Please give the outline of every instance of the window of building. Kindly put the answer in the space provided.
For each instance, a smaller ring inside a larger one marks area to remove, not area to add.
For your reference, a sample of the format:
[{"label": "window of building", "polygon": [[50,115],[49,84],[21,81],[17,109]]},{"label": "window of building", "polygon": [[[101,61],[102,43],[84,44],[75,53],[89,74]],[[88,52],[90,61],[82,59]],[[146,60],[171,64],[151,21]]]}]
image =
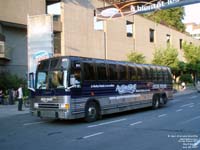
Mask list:
[{"label": "window of building", "polygon": [[4,42],[1,42],[0,40],[0,54],[4,54],[5,49],[4,45]]},{"label": "window of building", "polygon": [[170,38],[172,37],[168,34],[167,33],[166,38],[167,43],[170,43]]},{"label": "window of building", "polygon": [[180,49],[182,49],[183,43],[183,39],[180,39],[179,41]]},{"label": "window of building", "polygon": [[100,20],[98,20],[96,16],[96,12],[94,9],[94,30],[104,30],[104,22]]},{"label": "window of building", "polygon": [[133,22],[127,21],[126,22],[126,29],[127,37],[133,37]]},{"label": "window of building", "polygon": [[155,33],[154,29],[149,29],[149,34],[150,42],[153,43],[154,41],[154,31]]}]

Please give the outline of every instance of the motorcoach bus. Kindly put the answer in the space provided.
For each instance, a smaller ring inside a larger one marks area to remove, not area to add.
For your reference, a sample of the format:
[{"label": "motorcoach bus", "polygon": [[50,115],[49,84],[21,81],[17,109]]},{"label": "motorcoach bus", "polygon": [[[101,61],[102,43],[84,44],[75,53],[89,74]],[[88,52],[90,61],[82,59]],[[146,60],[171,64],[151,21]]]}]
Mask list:
[{"label": "motorcoach bus", "polygon": [[147,107],[151,107],[155,109],[166,104],[168,100],[172,98],[173,94],[172,85],[172,77],[170,69],[164,66],[151,65],[147,64],[138,64],[129,62],[108,60],[70,56],[65,56],[61,57],[57,57],[44,60],[39,62],[36,73],[35,95],[33,107],[32,111],[34,115],[42,118],[63,119],[68,119],[85,118],[86,121],[90,122],[99,119],[103,115]]}]

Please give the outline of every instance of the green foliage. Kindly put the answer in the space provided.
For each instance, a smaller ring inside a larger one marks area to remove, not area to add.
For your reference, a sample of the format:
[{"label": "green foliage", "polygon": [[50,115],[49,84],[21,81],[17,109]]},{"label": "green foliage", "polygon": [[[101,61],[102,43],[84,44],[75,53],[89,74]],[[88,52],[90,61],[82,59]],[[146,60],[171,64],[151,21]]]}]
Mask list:
[{"label": "green foliage", "polygon": [[178,66],[178,54],[177,49],[173,48],[172,46],[168,45],[166,49],[160,48],[155,49],[154,57],[152,61],[153,64],[168,66],[172,68],[177,68]]},{"label": "green foliage", "polygon": [[0,89],[1,89],[5,92],[7,90],[12,88],[16,90],[19,86],[21,84],[23,84],[25,87],[26,83],[26,80],[18,77],[18,76],[10,74],[9,72],[1,72],[0,75]]},{"label": "green foliage", "polygon": [[200,45],[199,47],[195,46],[192,44],[187,44],[186,41],[183,45],[184,56],[188,63],[194,64],[198,64],[200,61]]},{"label": "green foliage", "polygon": [[142,63],[140,64],[145,63],[145,56],[142,54],[135,52],[130,53],[127,57],[128,57],[128,61],[136,63]]},{"label": "green foliage", "polygon": [[147,14],[148,15],[143,15],[146,17],[158,23],[166,25],[172,27],[176,28],[177,30],[182,32],[185,31],[185,26],[182,22],[185,12],[184,13],[184,8],[182,7],[176,7],[178,8],[174,8],[163,10],[159,10],[155,12]]},{"label": "green foliage", "polygon": [[192,83],[192,78],[191,74],[183,74],[181,75],[179,80],[181,81],[179,82]]}]

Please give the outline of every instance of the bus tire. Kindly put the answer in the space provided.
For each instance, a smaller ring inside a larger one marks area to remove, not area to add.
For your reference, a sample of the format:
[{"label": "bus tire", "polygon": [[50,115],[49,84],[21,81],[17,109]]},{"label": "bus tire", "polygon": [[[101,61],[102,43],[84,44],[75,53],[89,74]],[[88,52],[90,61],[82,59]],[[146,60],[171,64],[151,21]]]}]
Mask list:
[{"label": "bus tire", "polygon": [[92,122],[96,121],[99,117],[100,113],[99,108],[96,102],[92,101],[91,101],[86,104],[85,113],[85,121],[88,122]]},{"label": "bus tire", "polygon": [[162,102],[162,105],[166,105],[168,101],[166,94],[163,94],[161,97],[162,101],[161,99]]},{"label": "bus tire", "polygon": [[153,110],[154,109],[158,109],[160,105],[160,99],[159,95],[155,95],[153,96],[152,105]]}]

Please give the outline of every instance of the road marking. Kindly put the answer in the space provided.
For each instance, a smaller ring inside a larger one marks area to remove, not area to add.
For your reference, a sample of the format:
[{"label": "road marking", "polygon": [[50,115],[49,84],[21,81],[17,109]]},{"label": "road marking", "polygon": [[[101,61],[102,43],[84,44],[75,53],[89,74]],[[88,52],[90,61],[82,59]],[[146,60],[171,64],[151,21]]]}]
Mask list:
[{"label": "road marking", "polygon": [[48,121],[45,122],[43,121],[40,122],[36,122],[30,123],[25,123],[24,126],[32,125],[45,123]]},{"label": "road marking", "polygon": [[184,111],[182,110],[184,109],[180,109],[176,110],[176,112]]},{"label": "road marking", "polygon": [[85,139],[96,136],[103,134],[105,132],[99,132],[97,133],[96,133],[89,135],[83,137],[83,139]]},{"label": "road marking", "polygon": [[114,120],[115,121],[106,122],[94,125],[91,125],[87,127],[89,128],[96,127],[110,124],[120,122],[127,120],[125,117],[124,119]]},{"label": "road marking", "polygon": [[161,114],[163,115],[159,115],[158,118],[164,117],[168,115],[166,114]]},{"label": "road marking", "polygon": [[140,121],[136,122],[129,125],[132,126],[143,123],[142,121]]},{"label": "road marking", "polygon": [[195,120],[200,119],[200,116],[197,116],[193,118],[185,121],[180,124],[185,124],[191,122]]},{"label": "road marking", "polygon": [[188,103],[190,104],[186,104],[179,107],[185,107],[190,106],[195,104],[193,103]]},{"label": "road marking", "polygon": [[198,146],[200,143],[200,139],[195,143],[193,145],[194,147]]}]

